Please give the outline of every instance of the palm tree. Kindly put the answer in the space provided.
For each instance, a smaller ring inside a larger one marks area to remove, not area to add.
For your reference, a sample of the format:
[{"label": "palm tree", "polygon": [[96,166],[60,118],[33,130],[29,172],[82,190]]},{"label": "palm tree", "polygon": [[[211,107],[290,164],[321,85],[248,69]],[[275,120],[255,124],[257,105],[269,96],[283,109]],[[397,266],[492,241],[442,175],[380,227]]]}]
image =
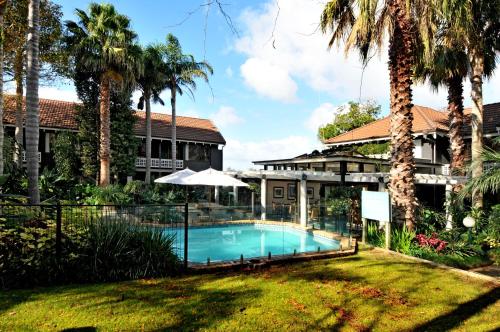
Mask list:
[{"label": "palm tree", "polygon": [[163,101],[160,97],[160,92],[166,88],[166,80],[164,64],[162,56],[163,48],[161,45],[150,45],[142,50],[142,63],[144,70],[141,76],[137,79],[137,83],[143,95],[139,98],[138,108],[142,110],[145,104],[146,114],[146,163],[145,182],[150,185],[151,179],[151,99],[155,102],[165,105]]},{"label": "palm tree", "polygon": [[[442,1],[440,10],[449,28],[447,33],[452,36],[452,39],[460,42],[467,52],[470,67],[469,76],[471,83],[471,96],[473,103],[471,111],[472,141],[472,158],[473,162],[472,177],[479,178],[483,172],[483,168],[481,154],[483,150],[483,99],[482,90],[483,78],[487,77],[493,73],[496,63],[496,54],[500,49],[500,21],[497,16],[500,11],[500,0],[490,0],[486,1],[474,0],[458,0],[456,1]],[[483,203],[481,192],[479,191],[472,195],[473,205],[481,208]]]},{"label": "palm tree", "polygon": [[430,9],[424,1],[391,0],[383,1],[344,1],[332,0],[326,4],[321,16],[320,23],[323,33],[331,31],[332,35],[329,42],[329,48],[336,42],[345,40],[346,54],[350,49],[355,48],[359,50],[362,59],[365,64],[369,57],[369,52],[372,47],[381,48],[386,32],[389,37],[389,51],[390,100],[391,118],[390,124],[391,146],[391,154],[390,189],[394,211],[393,215],[396,222],[406,223],[408,229],[414,229],[416,200],[415,193],[415,166],[413,153],[412,122],[412,72],[415,61],[415,41],[420,40],[427,50],[433,26],[423,20],[415,20],[415,12],[426,18]]},{"label": "palm tree", "polygon": [[100,160],[99,185],[104,187],[110,183],[110,94],[113,82],[121,83],[122,81],[131,82],[141,70],[139,47],[135,45],[136,35],[130,28],[130,22],[129,18],[116,12],[114,6],[110,4],[101,4],[91,3],[89,7],[89,15],[84,11],[77,9],[76,14],[79,19],[78,23],[71,21],[65,22],[69,32],[67,41],[74,56],[88,70],[99,74],[100,84],[99,102],[100,124],[99,134],[100,138],[99,154]]},{"label": "palm tree", "polygon": [[165,49],[167,84],[171,92],[172,131],[172,173],[176,172],[176,156],[177,152],[176,145],[176,99],[177,93],[182,96],[184,88],[188,91],[193,98],[193,92],[196,88],[195,78],[201,78],[208,83],[208,75],[214,74],[212,68],[206,61],[196,62],[192,55],[183,54],[181,46],[177,38],[171,34],[167,34],[167,43]]},{"label": "palm tree", "polygon": [[0,0],[0,177],[4,172],[4,158],[3,154],[4,138],[3,115],[3,36],[3,24],[4,18],[3,20],[5,8],[7,4],[7,0]]},{"label": "palm tree", "polygon": [[461,130],[464,123],[463,102],[463,81],[468,73],[467,56],[465,52],[456,45],[450,48],[440,45],[435,48],[432,58],[426,60],[421,57],[419,62],[416,67],[415,74],[417,78],[423,81],[428,80],[433,88],[437,90],[442,85],[446,86],[448,93],[448,105],[449,137],[452,154],[451,159],[451,170],[454,175],[464,175],[466,157],[464,140]]},{"label": "palm tree", "polygon": [[38,204],[40,201],[38,182],[39,164],[38,157],[39,133],[39,99],[38,95],[39,81],[39,33],[40,29],[39,22],[39,0],[30,0],[28,16],[28,26],[27,49],[26,110],[26,152],[29,200],[31,204]]}]

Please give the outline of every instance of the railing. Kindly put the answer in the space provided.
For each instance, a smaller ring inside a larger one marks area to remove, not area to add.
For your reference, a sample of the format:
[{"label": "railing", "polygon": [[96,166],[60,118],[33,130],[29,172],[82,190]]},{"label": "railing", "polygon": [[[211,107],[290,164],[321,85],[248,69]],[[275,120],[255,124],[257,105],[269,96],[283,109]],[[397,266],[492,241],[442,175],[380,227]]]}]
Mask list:
[{"label": "railing", "polygon": [[451,175],[450,172],[450,165],[448,164],[446,164],[442,166],[442,175],[448,176]]},{"label": "railing", "polygon": [[[172,161],[171,159],[167,159],[151,158],[151,168],[171,169],[172,167]],[[137,168],[138,167],[142,168],[146,167],[146,158],[142,157],[138,157],[137,156],[135,164]],[[182,160],[176,160],[176,168],[180,169],[184,168],[184,161]]]},{"label": "railing", "polygon": [[[22,153],[22,161],[25,162],[27,161],[26,157],[26,153],[24,150]],[[38,156],[38,161],[40,164],[41,160],[41,152],[37,152]]]}]

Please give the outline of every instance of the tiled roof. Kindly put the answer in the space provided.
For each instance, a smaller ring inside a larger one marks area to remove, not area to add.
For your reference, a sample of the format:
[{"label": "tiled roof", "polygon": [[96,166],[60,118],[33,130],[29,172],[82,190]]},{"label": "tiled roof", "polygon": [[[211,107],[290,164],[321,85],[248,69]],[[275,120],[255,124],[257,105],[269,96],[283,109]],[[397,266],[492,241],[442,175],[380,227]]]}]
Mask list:
[{"label": "tiled roof", "polygon": [[[389,138],[390,122],[390,116],[380,119],[363,126],[329,139],[325,141],[325,144],[332,144],[348,142],[363,141],[373,139]],[[421,133],[439,131],[448,131],[447,120],[447,114],[443,112],[437,111],[431,108],[416,105],[412,107],[413,119],[413,126],[412,131],[415,133]]]},{"label": "tiled roof", "polygon": [[[483,134],[490,134],[497,133],[497,127],[500,127],[500,103],[493,103],[491,104],[487,104],[483,106]],[[470,113],[472,109],[468,108],[464,110],[465,116],[465,125],[463,129],[464,136],[471,136],[471,129],[470,125],[471,119]]]},{"label": "tiled roof", "polygon": [[[39,106],[40,104],[40,126],[44,127],[61,129],[76,130],[78,129],[78,124],[76,120],[76,113],[75,108],[78,104],[73,102],[45,99],[40,99]],[[4,124],[8,124],[15,125],[16,97],[12,95],[4,95]],[[25,103],[23,99],[23,114],[26,115]]]},{"label": "tiled roof", "polygon": [[[177,139],[184,140],[193,141],[208,142],[220,144],[226,144],[225,140],[211,120],[191,117],[177,116],[176,120],[177,134]],[[153,137],[167,138],[171,138],[171,123],[172,119],[171,115],[159,113],[152,113],[152,123],[151,127]],[[145,112],[141,111],[137,111],[136,114],[138,118],[134,130],[136,135],[141,136],[146,136],[145,117]]]},{"label": "tiled roof", "polygon": [[[78,130],[78,123],[76,119],[76,109],[77,103],[56,100],[44,99],[40,98],[40,126],[49,128],[73,130]],[[225,144],[225,140],[213,122],[207,119],[177,116],[177,139],[184,140]],[[166,114],[156,113],[152,113],[152,136],[167,139],[171,138],[171,116]],[[4,124],[15,125],[15,96],[11,95],[4,95]],[[134,130],[136,135],[141,136],[145,136],[146,132],[145,123],[145,112],[141,111],[136,111],[137,121]],[[25,104],[23,99],[23,111],[25,115]]]}]

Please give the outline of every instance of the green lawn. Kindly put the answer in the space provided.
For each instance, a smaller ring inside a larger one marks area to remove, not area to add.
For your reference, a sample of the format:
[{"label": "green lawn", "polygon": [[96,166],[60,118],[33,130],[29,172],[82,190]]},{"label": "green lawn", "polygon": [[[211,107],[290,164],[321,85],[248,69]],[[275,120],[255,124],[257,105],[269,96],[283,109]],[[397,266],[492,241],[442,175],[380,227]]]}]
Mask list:
[{"label": "green lawn", "polygon": [[81,328],[85,331],[102,330],[207,330],[232,331],[279,330],[283,331],[322,330],[362,331],[366,330],[391,331],[414,330],[421,331],[436,330],[489,331],[500,328],[500,289],[489,283],[464,277],[450,272],[373,251],[362,251],[359,255],[336,259],[324,260],[273,268],[259,272],[190,276],[177,278],[133,281],[109,284],[79,285],[4,292],[0,293],[0,331],[29,330],[60,330]]}]

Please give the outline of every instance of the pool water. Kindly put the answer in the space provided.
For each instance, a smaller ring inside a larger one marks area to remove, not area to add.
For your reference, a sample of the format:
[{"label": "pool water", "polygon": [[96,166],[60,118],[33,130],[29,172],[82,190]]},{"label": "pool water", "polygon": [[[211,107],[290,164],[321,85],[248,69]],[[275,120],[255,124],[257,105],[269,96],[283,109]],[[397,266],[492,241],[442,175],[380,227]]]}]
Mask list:
[{"label": "pool water", "polygon": [[[189,237],[188,246],[188,261],[198,263],[206,263],[209,257],[211,262],[233,260],[238,260],[242,254],[246,258],[251,258],[267,256],[270,251],[272,255],[278,255],[293,254],[294,250],[298,253],[318,251],[318,246],[321,251],[340,249],[339,241],[333,240],[323,237],[315,236],[310,233],[285,226],[266,225],[258,224],[247,224],[243,225],[224,225],[212,227],[194,227],[189,229],[188,233]],[[183,253],[183,241],[175,241],[180,244],[181,256]],[[184,236],[183,231],[177,235],[182,240]]]}]

